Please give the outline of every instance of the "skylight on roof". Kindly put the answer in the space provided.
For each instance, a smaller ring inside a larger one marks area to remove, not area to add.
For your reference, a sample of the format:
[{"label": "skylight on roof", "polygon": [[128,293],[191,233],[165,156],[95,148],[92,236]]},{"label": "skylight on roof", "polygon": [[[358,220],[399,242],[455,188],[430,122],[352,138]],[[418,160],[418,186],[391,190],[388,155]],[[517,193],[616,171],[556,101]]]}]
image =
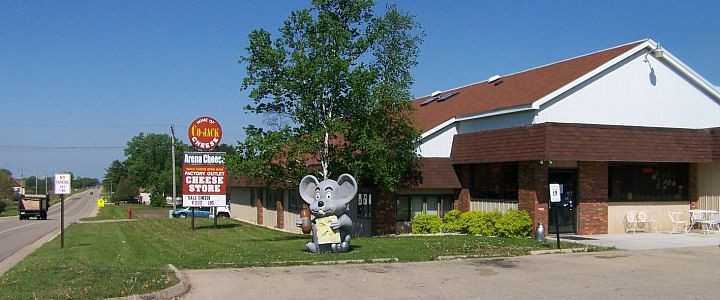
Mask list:
[{"label": "skylight on roof", "polygon": [[449,92],[444,92],[446,93],[440,92],[435,92],[431,94],[431,96],[420,104],[422,106],[429,104],[433,102],[441,102],[446,100],[458,94],[460,92],[456,91],[453,91]]}]

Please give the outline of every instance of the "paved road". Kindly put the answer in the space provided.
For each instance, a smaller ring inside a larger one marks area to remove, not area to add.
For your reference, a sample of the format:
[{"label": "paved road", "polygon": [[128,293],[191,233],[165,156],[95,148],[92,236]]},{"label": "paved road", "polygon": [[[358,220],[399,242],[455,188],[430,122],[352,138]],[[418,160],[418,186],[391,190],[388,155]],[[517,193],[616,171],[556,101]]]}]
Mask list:
[{"label": "paved road", "polygon": [[353,265],[258,268],[185,271],[192,288],[186,299],[361,299],[594,299],[718,299],[720,292],[720,247],[710,247],[633,251],[621,251],[575,254],[531,256],[493,260],[470,260],[438,262]]},{"label": "paved road", "polygon": [[[60,225],[60,205],[58,204],[51,207],[48,214],[48,220],[19,220],[15,217],[11,218],[0,218],[0,265],[7,258],[24,247],[31,244],[35,241],[59,229]],[[99,194],[99,189],[92,189],[73,195],[65,200],[65,227],[81,218],[91,215],[95,210],[96,201]]]}]

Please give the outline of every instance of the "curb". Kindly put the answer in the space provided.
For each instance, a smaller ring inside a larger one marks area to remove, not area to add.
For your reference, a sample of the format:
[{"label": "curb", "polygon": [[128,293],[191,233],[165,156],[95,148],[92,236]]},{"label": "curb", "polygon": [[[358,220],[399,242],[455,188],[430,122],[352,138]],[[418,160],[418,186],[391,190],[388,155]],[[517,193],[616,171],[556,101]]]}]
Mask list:
[{"label": "curb", "polygon": [[145,294],[137,295],[132,295],[123,297],[107,298],[107,300],[139,300],[162,299],[174,299],[179,297],[185,294],[190,290],[191,286],[186,276],[173,265],[168,263],[168,269],[173,271],[179,282],[172,286],[159,291]]},{"label": "curb", "polygon": [[537,255],[558,254],[576,253],[585,252],[589,252],[589,247],[584,247],[586,248],[572,248],[562,249],[542,250],[538,250],[530,251],[530,255]]},{"label": "curb", "polygon": [[77,221],[76,223],[80,224],[84,224],[103,223],[114,223],[127,222],[131,222],[138,221],[138,219],[107,219],[106,220],[102,220],[82,221]]},{"label": "curb", "polygon": [[452,260],[471,259],[492,259],[505,258],[509,258],[513,256],[499,256],[477,255],[450,255],[448,256],[438,256],[433,259],[433,261],[445,261]]}]

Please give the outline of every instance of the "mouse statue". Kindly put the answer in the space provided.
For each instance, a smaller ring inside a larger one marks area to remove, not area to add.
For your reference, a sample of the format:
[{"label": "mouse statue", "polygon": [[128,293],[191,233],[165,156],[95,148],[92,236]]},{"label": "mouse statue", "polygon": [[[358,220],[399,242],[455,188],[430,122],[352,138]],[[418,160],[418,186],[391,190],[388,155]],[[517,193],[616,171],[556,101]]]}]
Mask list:
[{"label": "mouse statue", "polygon": [[[309,209],[312,216],[312,240],[306,244],[305,249],[310,252],[347,252],[350,248],[350,237],[352,230],[352,221],[347,212],[349,204],[356,194],[358,189],[356,180],[350,174],[341,174],[336,181],[328,178],[320,182],[315,176],[307,175],[300,181],[299,190],[302,199],[309,205]],[[302,226],[302,220],[298,220],[295,225]]]}]

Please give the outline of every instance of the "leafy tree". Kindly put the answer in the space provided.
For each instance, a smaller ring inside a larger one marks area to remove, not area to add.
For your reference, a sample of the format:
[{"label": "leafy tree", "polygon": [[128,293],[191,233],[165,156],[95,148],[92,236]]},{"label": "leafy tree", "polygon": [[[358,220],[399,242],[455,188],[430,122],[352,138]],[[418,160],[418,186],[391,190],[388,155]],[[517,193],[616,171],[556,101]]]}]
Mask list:
[{"label": "leafy tree", "polygon": [[113,202],[121,201],[125,201],[129,200],[138,195],[138,188],[132,182],[132,181],[127,178],[121,178],[116,186],[111,198]]},{"label": "leafy tree", "polygon": [[326,178],[332,173],[349,172],[370,183],[391,191],[413,178],[417,157],[415,151],[419,135],[410,122],[408,115],[411,111],[409,87],[412,83],[411,69],[416,63],[421,33],[413,17],[403,13],[396,6],[387,6],[384,15],[375,15],[373,0],[313,0],[311,8],[293,11],[279,30],[280,36],[273,40],[269,32],[262,29],[255,30],[249,36],[248,54],[240,59],[246,65],[247,74],[242,83],[242,88],[250,91],[252,103],[245,108],[255,113],[284,118],[289,121],[273,130],[262,130],[252,127],[247,128],[247,139],[239,145],[238,158],[230,160],[231,170],[262,178],[267,181],[298,181],[298,175],[307,172],[307,158],[319,158],[321,175]]},{"label": "leafy tree", "polygon": [[[172,193],[172,178],[171,137],[166,134],[141,133],[128,141],[125,151],[126,161],[124,162],[130,182],[135,186],[146,189],[151,192],[157,192],[166,195]],[[186,146],[176,140],[176,162],[179,167]],[[176,176],[180,177],[180,168],[178,167]]]},{"label": "leafy tree", "polygon": [[127,167],[125,163],[118,160],[114,160],[107,169],[103,181],[103,188],[109,195],[111,191],[117,191],[120,181],[129,177]]},{"label": "leafy tree", "polygon": [[5,200],[9,200],[14,198],[14,194],[12,189],[15,184],[10,171],[6,169],[0,169],[0,201]]}]

